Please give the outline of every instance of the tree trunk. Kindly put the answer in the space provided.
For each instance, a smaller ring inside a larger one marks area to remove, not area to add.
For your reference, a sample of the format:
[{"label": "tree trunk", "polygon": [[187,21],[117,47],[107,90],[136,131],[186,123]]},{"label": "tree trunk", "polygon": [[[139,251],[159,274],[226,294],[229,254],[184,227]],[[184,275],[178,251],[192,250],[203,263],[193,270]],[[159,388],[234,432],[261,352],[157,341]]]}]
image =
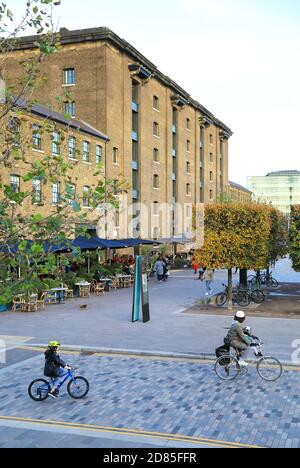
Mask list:
[{"label": "tree trunk", "polygon": [[232,293],[233,279],[233,275],[232,268],[231,268],[229,269],[228,270],[228,310],[232,311],[233,309]]},{"label": "tree trunk", "polygon": [[245,269],[240,269],[240,285],[245,286],[243,287],[247,287],[248,283],[247,276],[247,271],[249,270]]}]

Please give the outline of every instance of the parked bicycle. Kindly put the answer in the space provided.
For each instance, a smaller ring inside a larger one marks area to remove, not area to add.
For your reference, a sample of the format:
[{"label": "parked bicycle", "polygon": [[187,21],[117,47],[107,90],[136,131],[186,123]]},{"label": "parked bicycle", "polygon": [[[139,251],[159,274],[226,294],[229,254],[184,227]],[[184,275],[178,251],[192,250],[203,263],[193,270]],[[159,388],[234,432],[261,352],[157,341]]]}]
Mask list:
[{"label": "parked bicycle", "polygon": [[[274,382],[281,378],[283,371],[282,363],[277,359],[271,356],[265,356],[263,346],[263,342],[258,338],[250,335],[253,340],[251,346],[254,350],[254,354],[257,360],[256,365],[256,369],[259,376],[264,380],[270,382]],[[229,349],[224,346],[224,348],[220,348],[216,351],[218,359],[215,364],[215,371],[219,378],[223,380],[234,380],[239,375],[244,375],[248,373],[248,367],[244,367],[239,364],[238,356],[236,349],[232,355]]]},{"label": "parked bicycle", "polygon": [[248,279],[249,284],[253,287],[258,286],[264,286],[275,289],[279,287],[279,284],[277,280],[273,277],[272,272],[268,273],[263,273],[259,272],[255,275],[248,277]]},{"label": "parked bicycle", "polygon": [[[246,292],[235,287],[232,291],[232,296],[233,304],[237,304],[242,307],[246,307],[250,305],[251,300],[247,292]],[[228,301],[228,286],[224,284],[223,285],[225,289],[224,291],[216,295],[216,304],[220,307],[224,306]]]},{"label": "parked bicycle", "polygon": [[257,304],[262,304],[265,300],[265,295],[261,289],[255,285],[250,285],[249,287],[241,286],[238,288],[242,291],[243,291],[248,294],[249,298],[250,298],[250,302],[253,302]]},{"label": "parked bicycle", "polygon": [[[67,390],[69,395],[74,399],[78,400],[84,398],[88,394],[89,390],[89,382],[84,377],[78,376],[74,377],[73,372],[77,368],[73,368],[67,371],[62,377],[61,381],[57,388],[58,391],[68,380]],[[53,378],[48,381],[43,379],[39,379],[32,381],[28,388],[28,394],[34,401],[39,402],[46,400],[51,389],[51,384],[53,384],[55,380]]]}]

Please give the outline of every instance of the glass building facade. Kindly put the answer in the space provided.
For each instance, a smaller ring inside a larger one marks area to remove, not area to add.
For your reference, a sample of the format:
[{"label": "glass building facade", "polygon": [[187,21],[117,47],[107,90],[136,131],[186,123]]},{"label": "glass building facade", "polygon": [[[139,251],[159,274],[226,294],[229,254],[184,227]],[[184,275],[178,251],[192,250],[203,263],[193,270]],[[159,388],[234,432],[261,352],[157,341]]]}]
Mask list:
[{"label": "glass building facade", "polygon": [[300,204],[300,171],[294,170],[296,171],[280,171],[271,173],[264,177],[260,176],[248,177],[248,189],[252,191],[254,199],[272,203],[272,205],[280,210],[284,215],[289,216],[291,211],[291,205]]}]

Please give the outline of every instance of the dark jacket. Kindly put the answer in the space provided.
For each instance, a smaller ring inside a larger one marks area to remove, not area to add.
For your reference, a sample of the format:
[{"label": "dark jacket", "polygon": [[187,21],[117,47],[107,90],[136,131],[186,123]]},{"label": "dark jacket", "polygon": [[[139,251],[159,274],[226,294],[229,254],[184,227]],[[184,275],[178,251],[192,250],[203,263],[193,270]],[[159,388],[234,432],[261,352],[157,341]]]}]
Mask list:
[{"label": "dark jacket", "polygon": [[45,353],[45,357],[46,363],[45,361],[44,375],[47,377],[59,377],[60,375],[60,368],[62,368],[66,367],[66,363],[62,360],[60,358],[58,354],[54,351],[50,349],[48,349]]}]

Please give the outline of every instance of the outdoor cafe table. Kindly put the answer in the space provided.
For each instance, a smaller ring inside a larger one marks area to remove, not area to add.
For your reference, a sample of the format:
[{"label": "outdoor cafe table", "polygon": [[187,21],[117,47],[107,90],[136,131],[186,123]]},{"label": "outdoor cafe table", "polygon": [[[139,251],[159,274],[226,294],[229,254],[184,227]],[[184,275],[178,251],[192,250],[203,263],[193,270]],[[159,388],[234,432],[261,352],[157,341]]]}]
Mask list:
[{"label": "outdoor cafe table", "polygon": [[112,283],[111,279],[107,278],[105,279],[99,279],[98,282],[100,283],[104,283],[105,291],[109,291],[110,289],[111,281]]},{"label": "outdoor cafe table", "polygon": [[81,282],[75,283],[76,288],[77,287],[76,294],[79,298],[80,294],[80,287],[85,286],[91,286],[91,283],[83,281]]},{"label": "outdoor cafe table", "polygon": [[51,291],[56,293],[56,297],[57,297],[59,303],[60,303],[64,302],[65,298],[66,291],[69,289],[65,288],[52,288]]},{"label": "outdoor cafe table", "polygon": [[124,282],[124,280],[130,278],[131,280],[132,276],[130,275],[117,275],[116,278],[118,279],[120,287],[122,287]]}]

